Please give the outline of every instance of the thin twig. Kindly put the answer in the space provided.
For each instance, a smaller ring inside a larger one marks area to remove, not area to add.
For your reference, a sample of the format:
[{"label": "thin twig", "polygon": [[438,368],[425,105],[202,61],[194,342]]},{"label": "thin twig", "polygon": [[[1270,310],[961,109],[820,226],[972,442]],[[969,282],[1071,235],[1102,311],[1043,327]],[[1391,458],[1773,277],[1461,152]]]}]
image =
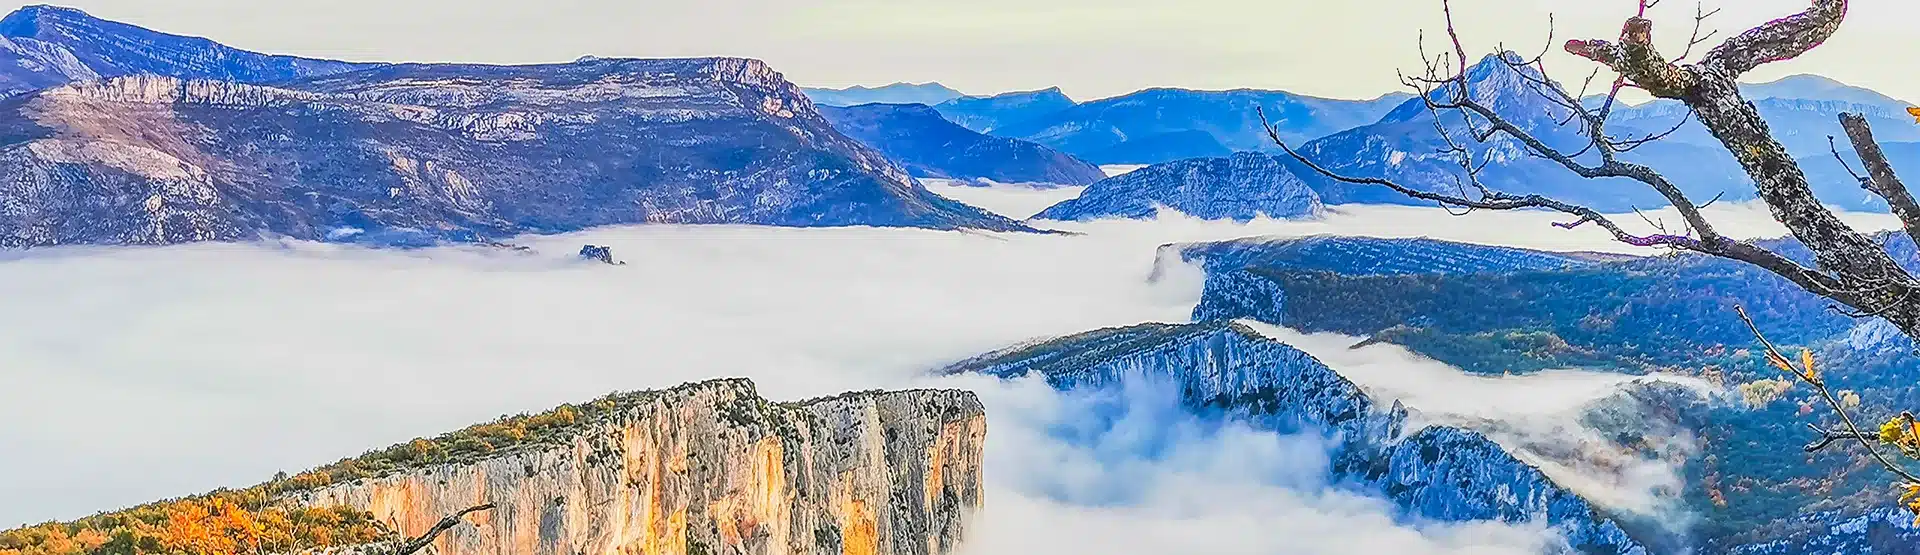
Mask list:
[{"label": "thin twig", "polygon": [[[1849,435],[1842,439],[1849,438],[1854,439],[1864,448],[1884,467],[1910,484],[1920,484],[1920,479],[1902,467],[1895,464],[1882,454],[1870,437],[1877,439],[1877,435],[1864,435],[1844,406],[1831,392],[1830,388],[1813,373],[1814,369],[1808,368],[1804,373],[1798,369],[1792,368],[1789,361],[1789,369],[1797,378],[1815,388],[1833,409],[1841,418]],[[1736,305],[1735,311],[1756,338],[1763,346],[1771,360],[1791,361],[1771,343],[1758,328],[1753,320],[1741,306]]]}]

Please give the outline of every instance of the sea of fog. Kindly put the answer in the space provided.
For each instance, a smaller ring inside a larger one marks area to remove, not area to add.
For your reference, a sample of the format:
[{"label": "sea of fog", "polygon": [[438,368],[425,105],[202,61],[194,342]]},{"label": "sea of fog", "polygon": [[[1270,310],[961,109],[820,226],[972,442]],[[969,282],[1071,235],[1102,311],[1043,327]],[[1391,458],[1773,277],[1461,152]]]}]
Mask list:
[{"label": "sea of fog", "polygon": [[[979,392],[990,410],[987,505],[968,548],[971,553],[1533,553],[1555,540],[1536,527],[1491,524],[1449,525],[1397,521],[1385,502],[1325,486],[1325,440],[1194,419],[1177,409],[1172,393],[1144,384],[1117,392],[1058,394],[1037,381],[926,377],[929,369],[1024,340],[1151,321],[1184,322],[1201,293],[1202,273],[1180,264],[1153,281],[1156,247],[1173,242],[1336,233],[1390,237],[1420,236],[1551,249],[1647,253],[1612,242],[1596,229],[1557,230],[1545,214],[1477,213],[1464,218],[1416,207],[1344,207],[1318,221],[1201,222],[1170,213],[1154,221],[1061,224],[1075,235],[986,234],[894,229],[786,229],[734,226],[634,226],[522,239],[532,253],[463,248],[393,251],[304,243],[206,244],[159,248],[62,248],[0,254],[0,527],[82,515],[227,486],[242,486],[412,438],[621,390],[657,388],[722,376],[751,377],[769,398],[794,399],[858,389],[928,386],[964,387]],[[1616,378],[1560,374],[1522,384],[1476,378],[1392,348],[1347,350],[1354,338],[1308,336],[1272,327],[1265,332],[1298,344],[1382,397],[1397,398],[1443,422],[1470,407],[1500,407],[1516,391],[1566,391],[1559,400],[1607,394]],[[1029,215],[1077,190],[934,184],[936,192],[1015,216]],[[1729,235],[1776,236],[1782,232],[1759,207],[1726,204],[1711,211]],[[1650,469],[1647,476],[1589,476],[1569,465],[1564,477],[1624,488],[1619,505],[1658,503],[1642,494],[1669,469]],[[1543,407],[1509,406],[1472,415],[1547,423],[1513,429],[1563,429],[1569,424]],[[1095,409],[1126,415],[1070,444],[1050,432]],[[584,243],[610,245],[625,267],[576,262],[572,254]],[[1891,228],[1889,217],[1848,216],[1862,227]]]}]

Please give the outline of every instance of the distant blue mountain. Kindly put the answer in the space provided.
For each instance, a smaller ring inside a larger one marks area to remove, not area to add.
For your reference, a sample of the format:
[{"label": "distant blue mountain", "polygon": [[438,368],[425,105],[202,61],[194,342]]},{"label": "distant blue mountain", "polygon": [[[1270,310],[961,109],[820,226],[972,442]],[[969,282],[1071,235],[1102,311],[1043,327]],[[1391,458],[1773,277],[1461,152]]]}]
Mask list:
[{"label": "distant blue mountain", "polygon": [[[1799,164],[1822,201],[1849,210],[1887,213],[1890,209],[1883,199],[1863,188],[1854,175],[1867,176],[1865,168],[1846,139],[1842,137],[1837,139],[1838,153],[1846,161],[1845,166],[1829,152],[1804,156],[1799,159]],[[1911,189],[1920,186],[1920,142],[1882,142],[1880,146],[1902,181]],[[1875,125],[1876,138],[1882,136],[1881,130],[1889,126]],[[1910,121],[1900,124],[1900,127],[1914,127]]]},{"label": "distant blue mountain", "polygon": [[[1920,172],[1919,152],[1900,144],[1920,142],[1920,130],[1905,111],[1910,104],[1868,89],[1849,85],[1816,75],[1797,75],[1767,83],[1742,85],[1742,92],[1768,122],[1773,135],[1799,161],[1817,195],[1825,202],[1852,211],[1887,212],[1886,202],[1863,191],[1832,156],[1835,145],[1856,171],[1861,169],[1838,121],[1842,112],[1863,114],[1868,119],[1896,168],[1913,167]],[[1655,166],[1678,183],[1721,183],[1721,187],[1740,192],[1731,199],[1751,196],[1752,185],[1716,138],[1677,100],[1655,100],[1635,106],[1618,105],[1612,115],[1610,125],[1641,137],[1653,133],[1668,133],[1660,141],[1646,145],[1635,154],[1639,159],[1665,162]],[[1711,163],[1686,163],[1686,157],[1695,153],[1710,156]],[[1588,97],[1583,103],[1596,107],[1603,97]]]},{"label": "distant blue mountain", "polygon": [[0,185],[0,247],[82,244],[159,244],[272,236],[394,245],[497,240],[524,233],[562,232],[614,224],[657,223],[1024,229],[1011,221],[933,194],[879,153],[838,132],[777,72],[756,59],[605,59],[537,66],[422,64],[394,65],[269,86],[138,76],[49,88],[0,102],[0,172],[11,177]]},{"label": "distant blue mountain", "polygon": [[[993,134],[1036,141],[1099,164],[1155,164],[1191,157],[1196,154],[1217,155],[1240,151],[1271,151],[1276,149],[1260,125],[1258,111],[1263,110],[1285,140],[1302,141],[1373,122],[1409,96],[1397,94],[1366,101],[1325,99],[1278,91],[1246,90],[1210,91],[1158,88],[1106,99],[1082,103],[1051,114],[994,127]],[[1150,148],[1128,143],[1151,143]],[[1187,146],[1199,142],[1200,148]],[[1227,152],[1216,150],[1216,144]]]},{"label": "distant blue mountain", "polygon": [[817,105],[843,107],[874,103],[934,105],[965,96],[964,94],[938,83],[913,84],[905,83],[896,83],[879,87],[855,86],[841,89],[821,88],[806,88],[801,90]]},{"label": "distant blue mountain", "polygon": [[[1454,155],[1443,152],[1447,144],[1436,129],[1436,119],[1419,98],[1408,100],[1375,123],[1308,142],[1298,147],[1299,152],[1322,166],[1345,176],[1387,178],[1420,190],[1461,193],[1463,171]],[[1486,143],[1475,142],[1458,112],[1442,111],[1439,122],[1451,131],[1455,141],[1474,151],[1476,164],[1485,164],[1481,181],[1494,189],[1517,194],[1536,193],[1610,212],[1664,206],[1665,198],[1644,185],[1622,178],[1591,180],[1578,176],[1557,163],[1528,154],[1524,145],[1502,133]],[[1581,153],[1587,142],[1577,123],[1568,123],[1570,110],[1542,96],[1551,92],[1533,80],[1540,77],[1533,68],[1517,69],[1491,54],[1466,71],[1471,96],[1551,147],[1570,153]],[[1725,150],[1662,140],[1622,155],[1623,159],[1650,165],[1666,173],[1694,198],[1706,199],[1725,193],[1725,200],[1739,201],[1753,198],[1753,190]],[[1330,179],[1313,172],[1303,172],[1302,178],[1308,180],[1329,204],[1372,203],[1430,205],[1381,186],[1348,184]],[[1624,126],[1613,130],[1617,136],[1634,136],[1635,128]],[[1582,160],[1597,163],[1597,154],[1587,151]],[[1451,97],[1451,89],[1433,93]]]},{"label": "distant blue mountain", "polygon": [[1900,112],[1914,104],[1893,98],[1867,88],[1849,85],[1823,76],[1800,74],[1765,83],[1743,84],[1741,88],[1744,96],[1751,100],[1768,99],[1791,99],[1824,101],[1863,105],[1890,112]]},{"label": "distant blue mountain", "polygon": [[821,113],[840,131],[898,161],[914,176],[971,180],[982,178],[1004,183],[1033,183],[1087,185],[1104,178],[1104,173],[1096,166],[1038,144],[1020,140],[986,135],[967,129],[945,119],[931,107],[918,104],[867,104],[853,107],[820,107]]},{"label": "distant blue mountain", "polygon": [[1328,481],[1392,503],[1397,513],[1419,521],[1459,523],[1481,521],[1540,524],[1563,536],[1580,554],[1645,554],[1645,548],[1602,511],[1479,433],[1445,425],[1412,429],[1407,410],[1396,403],[1386,406],[1313,357],[1237,323],[1211,322],[1192,325],[1149,324],[1100,330],[991,353],[946,368],[945,374],[975,373],[1003,378],[1036,376],[1062,391],[1112,391],[1131,381],[1162,385],[1178,392],[1180,405],[1195,414],[1223,417],[1280,433],[1307,433],[1335,439],[1328,461]]},{"label": "distant blue mountain", "polygon": [[12,95],[65,83],[112,77],[144,74],[246,83],[267,83],[334,74],[377,65],[262,54],[231,48],[203,38],[165,34],[122,23],[98,19],[76,9],[39,5],[23,7],[0,20],[0,95]]},{"label": "distant blue mountain", "polygon": [[986,97],[965,97],[949,100],[934,106],[947,119],[975,131],[986,133],[1008,125],[1033,119],[1073,107],[1077,104],[1057,87],[1036,91],[1012,92]]},{"label": "distant blue mountain", "polygon": [[1106,218],[1152,219],[1162,205],[1202,219],[1247,221],[1262,216],[1277,218],[1307,218],[1319,216],[1323,211],[1318,195],[1296,176],[1287,163],[1270,155],[1255,153],[1238,153],[1229,157],[1190,159],[1151,166],[1100,181],[1090,186],[1078,197],[1046,209],[1033,218],[1062,221],[1081,221]]}]

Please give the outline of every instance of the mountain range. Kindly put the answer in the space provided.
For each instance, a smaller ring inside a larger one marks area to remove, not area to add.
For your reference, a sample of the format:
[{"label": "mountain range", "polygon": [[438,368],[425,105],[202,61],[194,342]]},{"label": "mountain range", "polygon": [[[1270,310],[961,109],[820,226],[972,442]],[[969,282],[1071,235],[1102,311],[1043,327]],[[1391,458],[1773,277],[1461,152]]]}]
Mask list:
[{"label": "mountain range", "polygon": [[[1392,94],[1370,101],[1325,100],[1273,91],[1203,91],[1158,88],[1081,104],[1054,89],[958,98],[934,106],[946,119],[979,132],[1037,142],[1096,164],[1152,164],[1193,159],[1224,158],[1236,152],[1273,152],[1273,146],[1257,125],[1256,108],[1275,120],[1280,136],[1323,165],[1344,175],[1390,178],[1429,191],[1455,190],[1460,169],[1452,157],[1438,153],[1446,145],[1434,128],[1436,118],[1412,95]],[[1836,120],[1842,111],[1867,114],[1896,168],[1920,170],[1920,127],[1906,120],[1904,101],[1819,76],[1799,75],[1742,87],[1791,153],[1798,157],[1821,199],[1848,210],[1885,212],[1884,202],[1862,190],[1830,152],[1828,136],[1841,134]],[[1675,101],[1617,106],[1608,129],[1617,137],[1644,137],[1672,131],[1671,135],[1623,154],[1622,159],[1655,167],[1695,199],[1752,200],[1752,184],[1730,155]],[[1622,179],[1584,180],[1552,162],[1531,156],[1514,140],[1504,138],[1473,146],[1477,160],[1487,161],[1482,178],[1489,186],[1512,193],[1541,193],[1613,213],[1662,206],[1667,200],[1643,185]],[[1587,143],[1579,127],[1565,123],[1568,110],[1540,96],[1539,75],[1531,68],[1515,68],[1498,56],[1488,56],[1467,70],[1474,96],[1558,149],[1577,153]],[[1293,171],[1329,204],[1422,204],[1385,188],[1341,183],[1295,163]],[[1443,114],[1439,122],[1461,140],[1467,136],[1458,115]],[[1840,153],[1857,172],[1860,163],[1841,139]],[[1177,193],[1141,185],[1139,191],[1164,196]],[[1176,190],[1181,184],[1167,181],[1162,187]]]},{"label": "mountain range", "polygon": [[821,106],[820,111],[838,130],[873,148],[902,165],[915,177],[948,178],[972,181],[982,179],[1003,183],[1022,183],[1068,185],[1088,185],[1105,177],[1099,167],[1039,144],[1021,140],[978,133],[949,121],[933,108],[922,104],[876,104],[847,107]]},{"label": "mountain range", "polygon": [[205,39],[164,34],[91,17],[79,10],[35,6],[0,19],[0,33],[21,56],[0,69],[0,82],[21,85],[0,104],[0,170],[13,177],[0,185],[0,247],[26,247],[77,244],[153,244],[274,237],[409,246],[454,241],[494,242],[523,233],[550,233],[629,223],[740,223],[791,226],[902,226],[1020,230],[1014,222],[930,193],[892,160],[835,130],[798,88],[761,61],[733,58],[640,60],[586,58],[571,64],[500,66],[464,64],[361,64],[265,55],[232,49]]},{"label": "mountain range", "polygon": [[983,133],[990,133],[1004,126],[1033,119],[1073,107],[1078,104],[1056,87],[1037,91],[1010,92],[986,97],[964,97],[952,99],[938,104],[934,107],[942,116],[959,125]]},{"label": "mountain range", "polygon": [[879,87],[854,86],[842,89],[822,88],[803,88],[803,92],[818,105],[843,107],[877,103],[892,104],[921,104],[932,105],[967,96],[962,93],[937,83],[914,84],[906,83],[895,83]]},{"label": "mountain range", "polygon": [[793,86],[764,63],[743,58],[600,61],[536,66],[425,64],[392,65],[269,86],[140,75],[50,88],[0,102],[0,168],[13,177],[0,187],[11,201],[0,208],[0,246],[44,246],[83,243],[154,244],[276,236],[395,245],[499,239],[530,232],[550,233],[623,223],[748,223],[797,226],[881,225],[1015,229],[1013,222],[932,194],[882,155],[838,133]]}]

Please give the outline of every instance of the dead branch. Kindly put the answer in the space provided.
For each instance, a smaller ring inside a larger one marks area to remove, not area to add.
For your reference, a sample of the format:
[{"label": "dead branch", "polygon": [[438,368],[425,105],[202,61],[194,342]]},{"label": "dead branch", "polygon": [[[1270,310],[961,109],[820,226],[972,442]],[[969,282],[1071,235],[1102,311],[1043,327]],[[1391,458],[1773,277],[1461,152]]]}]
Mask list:
[{"label": "dead branch", "polygon": [[436,540],[439,535],[463,523],[466,515],[476,512],[493,509],[496,505],[488,503],[460,511],[444,518],[420,536],[402,543],[392,555],[411,555],[428,547]]},{"label": "dead branch", "polygon": [[1870,123],[1861,114],[1843,113],[1840,117],[1841,124],[1868,174],[1866,181],[1869,190],[1887,201],[1895,215],[1901,220],[1908,235],[1920,242],[1920,206],[1890,165],[1880,145],[1875,141]]},{"label": "dead branch", "polygon": [[1794,15],[1774,20],[1729,39],[1706,54],[1701,63],[1705,66],[1722,70],[1727,79],[1734,79],[1763,64],[1794,59],[1825,42],[1836,32],[1845,18],[1848,6],[1847,0],[1814,0],[1808,10]]}]

